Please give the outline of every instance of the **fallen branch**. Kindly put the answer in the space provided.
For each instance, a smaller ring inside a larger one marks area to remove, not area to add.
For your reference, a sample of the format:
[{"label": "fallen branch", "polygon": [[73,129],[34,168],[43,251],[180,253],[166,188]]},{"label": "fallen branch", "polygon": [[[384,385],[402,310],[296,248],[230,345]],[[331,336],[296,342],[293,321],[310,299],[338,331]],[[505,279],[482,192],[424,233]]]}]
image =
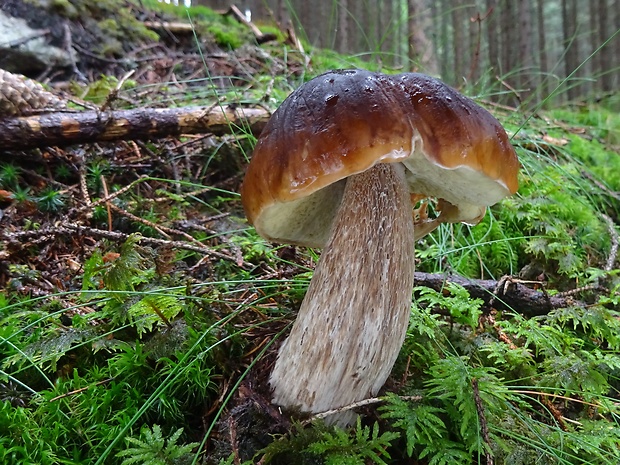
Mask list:
[{"label": "fallen branch", "polygon": [[[547,315],[553,309],[566,307],[570,305],[587,305],[579,302],[567,295],[557,296],[550,296],[545,292],[529,288],[522,281],[508,277],[504,280],[497,281],[493,280],[483,280],[469,279],[456,275],[447,275],[416,272],[414,280],[416,286],[422,286],[432,288],[440,293],[448,283],[455,283],[466,289],[472,298],[478,298],[484,301],[485,305],[491,304],[495,309],[504,311],[511,310],[527,316]],[[503,285],[497,285],[503,281]]]},{"label": "fallen branch", "polygon": [[150,108],[110,111],[57,111],[34,116],[10,117],[0,118],[0,146],[5,150],[21,150],[49,146],[60,146],[107,141],[161,138],[162,137],[206,133],[220,135],[244,131],[254,134],[260,133],[270,116],[269,111],[259,108],[224,107],[217,105],[206,107]]},{"label": "fallen branch", "polygon": [[236,5],[232,4],[229,8],[224,14],[227,15],[231,15],[238,21],[246,26],[251,30],[255,37],[259,44],[278,39],[275,34],[265,34],[253,23],[246,18],[246,17],[239,9]]}]

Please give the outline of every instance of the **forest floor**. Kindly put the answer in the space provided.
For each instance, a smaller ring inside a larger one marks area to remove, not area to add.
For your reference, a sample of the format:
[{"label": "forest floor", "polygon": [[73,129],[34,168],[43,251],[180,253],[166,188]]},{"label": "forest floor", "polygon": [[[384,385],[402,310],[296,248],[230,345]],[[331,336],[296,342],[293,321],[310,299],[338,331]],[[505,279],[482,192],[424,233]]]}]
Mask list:
[{"label": "forest floor", "polygon": [[[356,427],[347,432],[272,407],[266,382],[279,345],[294,318],[319,255],[317,251],[265,242],[246,222],[238,194],[257,134],[240,124],[224,135],[205,134],[17,150],[0,152],[0,462],[49,464],[298,463],[520,464],[541,463],[618,463],[620,456],[620,290],[618,252],[620,212],[620,118],[611,108],[619,104],[620,97],[537,111],[507,108],[484,99],[486,89],[463,89],[505,124],[522,163],[519,193],[493,207],[479,226],[446,225],[416,245],[417,273],[410,330],[392,375],[378,398],[357,410],[362,416]],[[253,30],[233,17],[201,8],[191,10],[193,28],[174,30],[172,22],[186,21],[126,3],[118,22],[166,21],[170,24],[127,38],[107,24],[97,23],[111,42],[89,57],[82,81],[50,81],[49,88],[59,96],[102,108],[181,107],[191,105],[274,109],[296,86],[327,69],[350,67],[380,69],[378,65],[302,46],[294,36],[273,26],[260,29],[273,40],[262,42]],[[100,3],[100,15],[115,8],[111,0]],[[113,46],[120,47],[110,58],[103,53]]]}]

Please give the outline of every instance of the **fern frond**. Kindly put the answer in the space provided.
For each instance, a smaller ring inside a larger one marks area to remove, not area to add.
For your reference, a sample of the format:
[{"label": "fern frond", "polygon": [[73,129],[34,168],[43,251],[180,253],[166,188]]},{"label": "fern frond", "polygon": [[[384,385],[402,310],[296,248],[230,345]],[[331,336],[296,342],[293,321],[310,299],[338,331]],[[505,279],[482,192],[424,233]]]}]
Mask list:
[{"label": "fern frond", "polygon": [[183,459],[188,459],[192,449],[199,445],[196,443],[192,443],[184,445],[180,445],[176,444],[183,431],[183,428],[177,429],[167,440],[163,435],[160,426],[156,424],[151,428],[144,428],[141,435],[144,439],[140,439],[133,437],[128,437],[127,441],[136,447],[130,447],[116,454],[117,457],[128,457],[123,460],[122,465],[130,465],[134,464],[149,465],[176,465]]},{"label": "fern frond", "polygon": [[398,396],[392,393],[388,393],[386,404],[378,409],[383,412],[381,418],[390,418],[394,420],[393,427],[401,429],[404,434],[407,446],[407,453],[410,458],[416,446],[421,446],[427,449],[435,444],[441,437],[446,435],[446,427],[444,423],[438,415],[442,410],[438,408],[427,405],[412,404],[402,399]]},{"label": "fern frond", "polygon": [[387,465],[382,457],[390,458],[387,448],[394,439],[398,437],[398,433],[390,432],[379,433],[379,425],[375,422],[372,429],[368,426],[362,426],[359,416],[354,436],[339,428],[324,432],[320,440],[312,443],[307,448],[308,452],[316,454],[323,454],[327,465],[365,465],[369,460],[378,465]]}]

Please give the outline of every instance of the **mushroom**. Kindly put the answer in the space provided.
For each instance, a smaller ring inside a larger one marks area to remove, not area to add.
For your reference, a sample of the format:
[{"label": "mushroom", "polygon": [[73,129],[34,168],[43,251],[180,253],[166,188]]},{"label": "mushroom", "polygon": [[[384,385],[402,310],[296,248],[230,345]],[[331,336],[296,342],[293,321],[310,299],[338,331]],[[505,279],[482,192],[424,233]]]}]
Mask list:
[{"label": "mushroom", "polygon": [[[337,409],[376,394],[386,381],[404,340],[410,315],[414,273],[414,242],[444,222],[479,223],[488,207],[517,190],[518,160],[502,126],[491,114],[437,79],[414,73],[387,75],[361,70],[337,70],[316,77],[293,92],[273,114],[258,140],[242,186],[242,201],[248,219],[260,235],[271,241],[324,248],[289,336],[281,346],[270,379],[275,404],[312,413]],[[413,212],[416,199],[436,196],[441,213],[434,219],[427,218],[425,207]],[[353,413],[340,413],[327,419],[333,423],[346,424],[354,418]]]}]

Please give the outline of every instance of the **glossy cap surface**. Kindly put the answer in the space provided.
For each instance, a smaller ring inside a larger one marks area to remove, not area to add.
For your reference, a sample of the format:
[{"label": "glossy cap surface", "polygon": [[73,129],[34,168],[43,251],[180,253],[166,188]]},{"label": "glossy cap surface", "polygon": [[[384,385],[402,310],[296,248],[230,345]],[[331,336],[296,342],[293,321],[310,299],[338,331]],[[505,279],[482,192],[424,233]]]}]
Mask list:
[{"label": "glossy cap surface", "polygon": [[324,244],[341,198],[345,179],[378,163],[403,163],[407,169],[407,178],[411,192],[444,199],[457,208],[463,221],[477,221],[485,208],[517,190],[518,159],[502,126],[490,113],[439,80],[416,73],[388,75],[360,70],[341,70],[323,74],[304,84],[290,95],[275,112],[259,138],[242,187],[242,200],[248,219],[265,238],[275,241],[320,247]]}]

